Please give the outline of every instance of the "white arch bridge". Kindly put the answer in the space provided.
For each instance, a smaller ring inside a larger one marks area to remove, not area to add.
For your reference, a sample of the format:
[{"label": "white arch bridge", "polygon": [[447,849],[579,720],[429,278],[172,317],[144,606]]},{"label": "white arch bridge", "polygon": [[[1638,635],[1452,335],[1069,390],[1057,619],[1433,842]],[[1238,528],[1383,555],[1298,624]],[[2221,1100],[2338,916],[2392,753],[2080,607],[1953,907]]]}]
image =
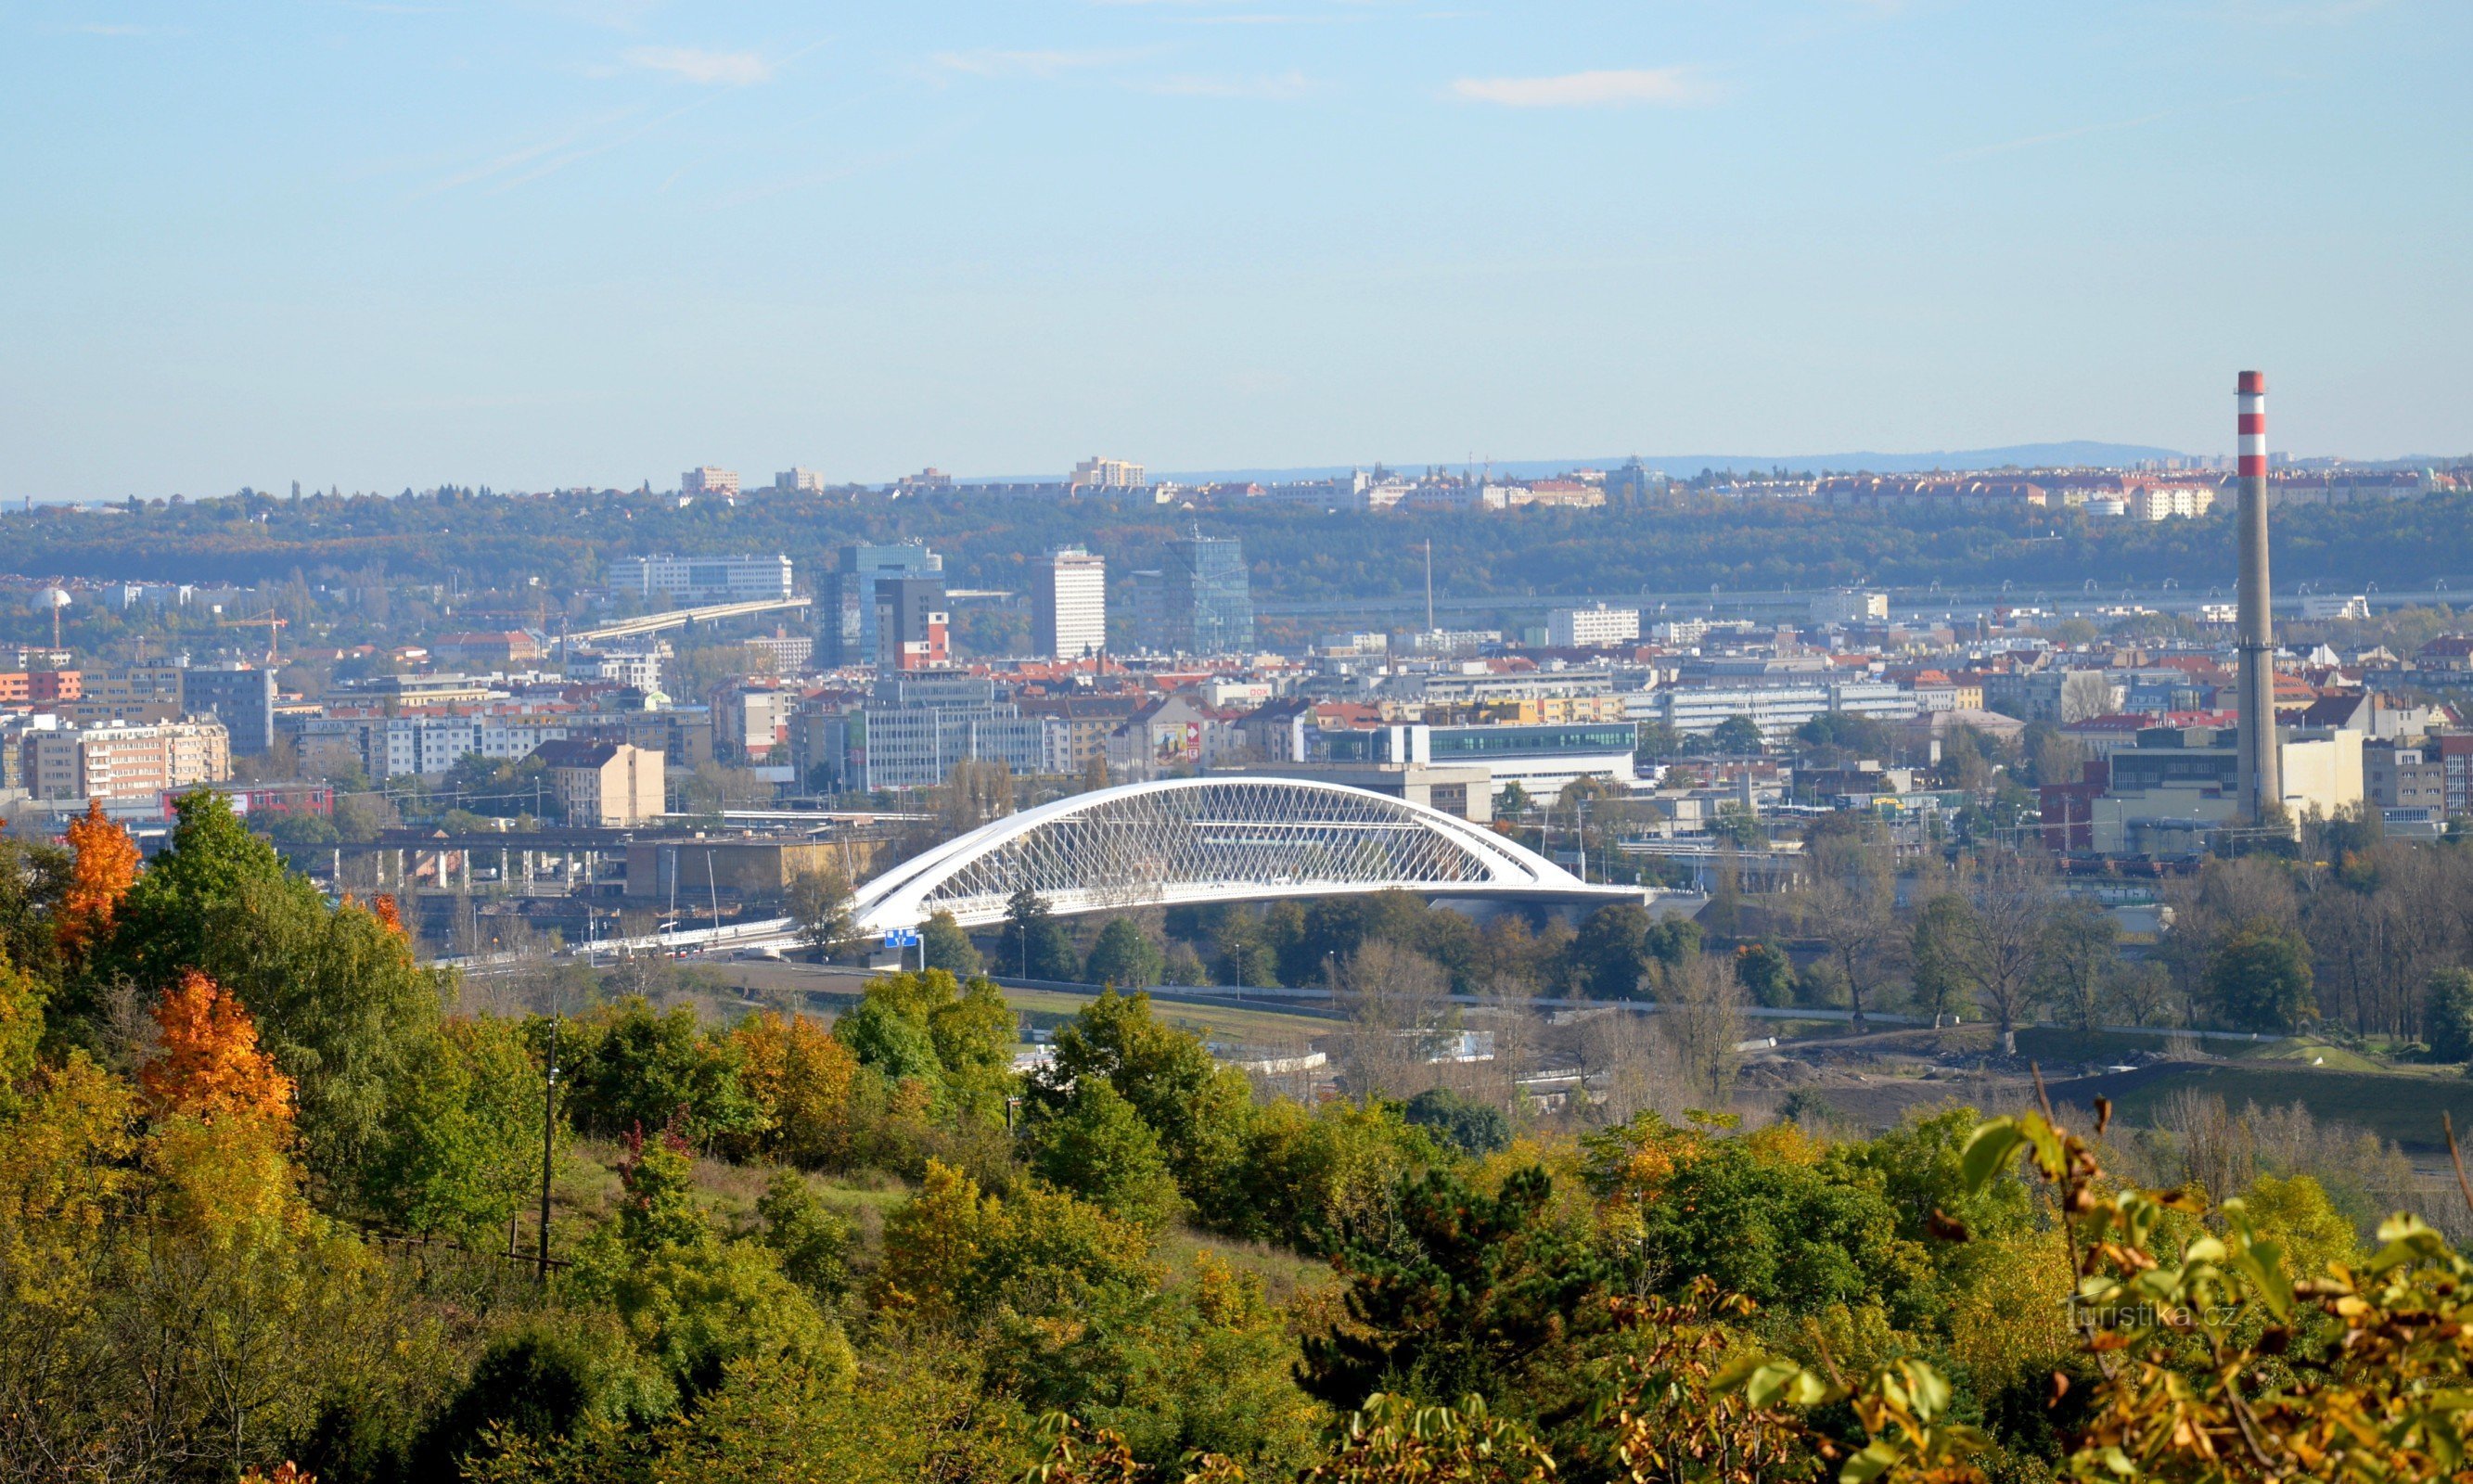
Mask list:
[{"label": "white arch bridge", "polygon": [[1121,908],[1333,896],[1393,889],[1432,897],[1597,904],[1640,898],[1636,888],[1588,883],[1523,847],[1453,815],[1358,788],[1315,780],[1255,777],[1203,777],[1128,784],[1070,797],[996,821],[896,866],[858,889],[853,905],[855,927],[867,935],[913,927],[944,910],[967,927],[1000,922],[1012,894],[1028,885],[1060,916]]}]

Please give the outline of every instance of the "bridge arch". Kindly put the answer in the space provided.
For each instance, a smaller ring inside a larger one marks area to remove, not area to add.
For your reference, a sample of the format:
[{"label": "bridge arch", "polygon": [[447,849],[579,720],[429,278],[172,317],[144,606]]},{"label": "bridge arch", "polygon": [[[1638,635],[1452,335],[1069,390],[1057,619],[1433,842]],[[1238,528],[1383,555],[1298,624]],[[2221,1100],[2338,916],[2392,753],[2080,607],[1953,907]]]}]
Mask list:
[{"label": "bridge arch", "polygon": [[1587,883],[1529,850],[1458,817],[1363,789],[1313,779],[1230,776],[1162,779],[1092,791],[1002,818],[900,863],[857,889],[852,914],[859,932],[876,934],[918,925],[938,911],[949,911],[964,927],[999,922],[1012,893],[1028,884],[1060,915],[1139,906],[1244,901],[1399,889],[1435,897],[1555,900],[1638,899],[1635,889]]}]

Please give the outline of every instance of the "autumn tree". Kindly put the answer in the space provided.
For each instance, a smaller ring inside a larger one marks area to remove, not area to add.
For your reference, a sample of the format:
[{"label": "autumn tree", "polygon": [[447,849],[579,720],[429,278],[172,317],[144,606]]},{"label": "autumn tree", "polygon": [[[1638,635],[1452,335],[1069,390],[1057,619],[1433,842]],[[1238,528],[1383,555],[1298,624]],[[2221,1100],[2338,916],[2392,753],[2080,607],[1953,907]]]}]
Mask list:
[{"label": "autumn tree", "polygon": [[90,801],[87,814],[71,824],[65,833],[73,861],[53,919],[61,955],[71,963],[82,963],[93,944],[110,933],[120,903],[137,878],[141,853],[125,827],[104,816],[100,797]]},{"label": "autumn tree", "polygon": [[204,974],[189,969],[165,993],[154,1011],[160,1050],[140,1070],[141,1085],[157,1105],[209,1120],[228,1114],[288,1120],[295,1087],[259,1046],[256,1027],[247,1010]]}]

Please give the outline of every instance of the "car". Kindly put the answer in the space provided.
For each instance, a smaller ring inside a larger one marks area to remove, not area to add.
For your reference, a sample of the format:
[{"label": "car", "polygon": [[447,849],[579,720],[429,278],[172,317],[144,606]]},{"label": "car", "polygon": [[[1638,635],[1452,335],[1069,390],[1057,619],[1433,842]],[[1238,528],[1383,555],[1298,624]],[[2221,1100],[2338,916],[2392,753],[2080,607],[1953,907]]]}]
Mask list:
[{"label": "car", "polygon": [[731,956],[736,960],[782,961],[784,956],[780,946],[769,945],[757,945],[738,948]]}]

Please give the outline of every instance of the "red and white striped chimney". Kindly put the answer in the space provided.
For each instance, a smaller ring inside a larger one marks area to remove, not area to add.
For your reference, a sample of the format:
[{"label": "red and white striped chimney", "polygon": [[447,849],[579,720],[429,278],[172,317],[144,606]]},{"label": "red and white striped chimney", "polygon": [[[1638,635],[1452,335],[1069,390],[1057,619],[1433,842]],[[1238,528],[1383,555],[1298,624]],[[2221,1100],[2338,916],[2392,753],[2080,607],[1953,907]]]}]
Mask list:
[{"label": "red and white striped chimney", "polygon": [[2238,475],[2243,478],[2264,478],[2267,473],[2266,429],[2264,405],[2265,390],[2264,372],[2245,370],[2238,374],[2237,393]]},{"label": "red and white striped chimney", "polygon": [[2240,723],[2240,801],[2245,820],[2255,826],[2281,806],[2280,749],[2276,729],[2268,510],[2264,372],[2244,370],[2237,379],[2237,457],[2239,569],[2236,690]]}]

